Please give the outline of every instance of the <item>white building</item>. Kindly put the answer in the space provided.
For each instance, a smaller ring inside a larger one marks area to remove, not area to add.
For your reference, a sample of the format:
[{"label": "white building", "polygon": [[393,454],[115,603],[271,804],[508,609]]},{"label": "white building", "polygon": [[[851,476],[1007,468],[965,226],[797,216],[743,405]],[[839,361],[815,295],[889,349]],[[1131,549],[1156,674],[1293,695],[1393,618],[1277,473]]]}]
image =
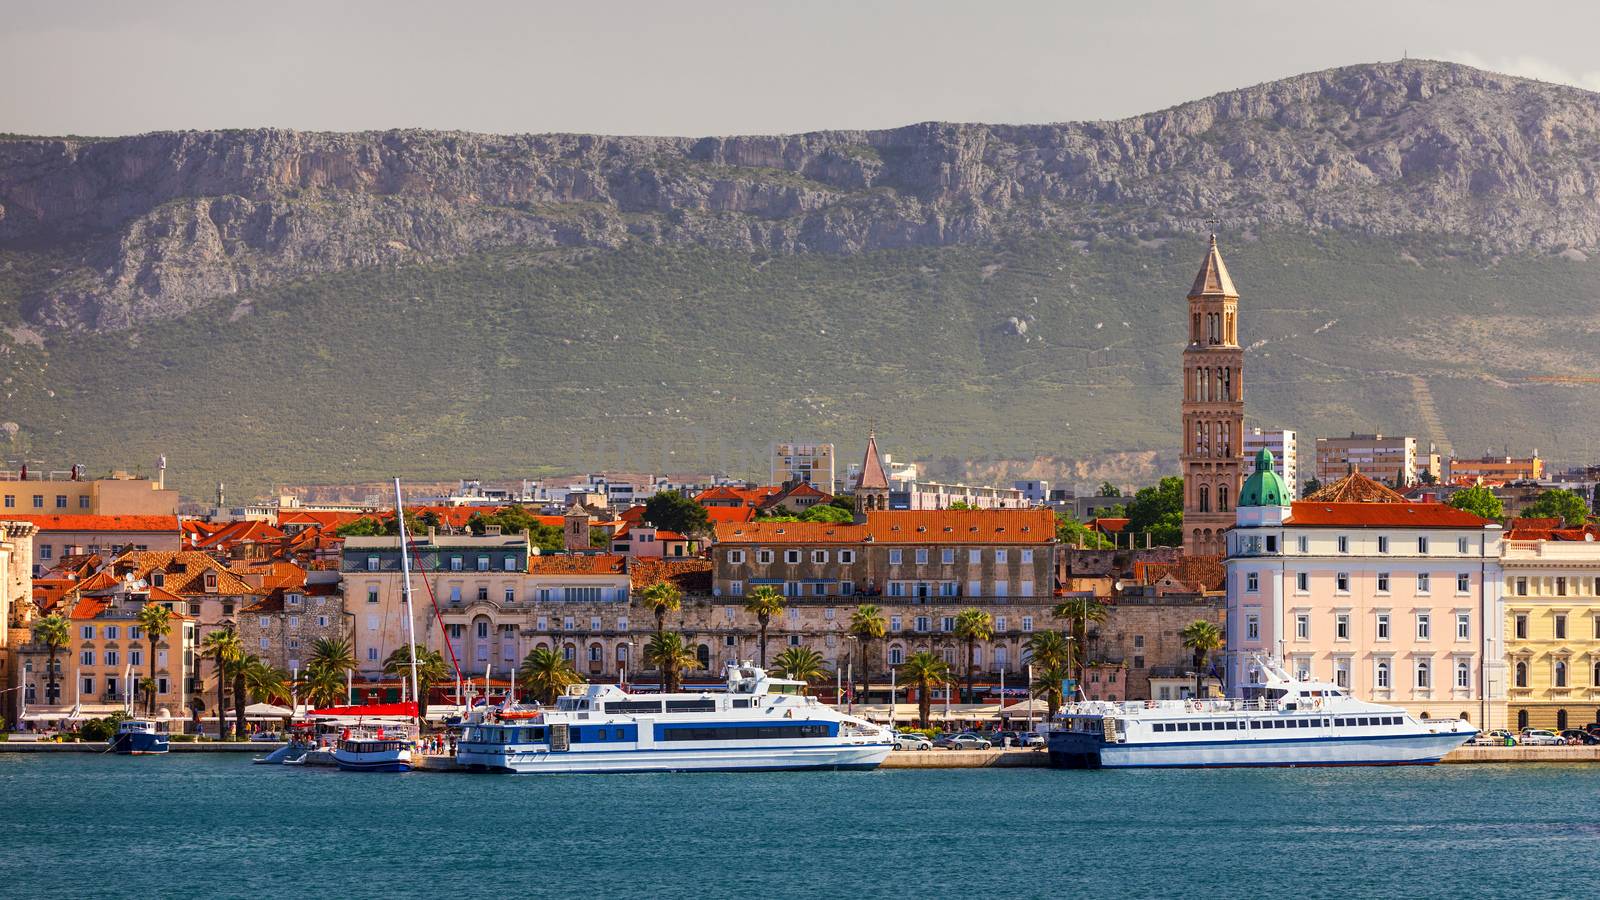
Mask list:
[{"label": "white building", "polygon": [[779,485],[795,481],[812,485],[830,493],[834,491],[835,477],[835,448],[832,443],[774,442],[771,446],[771,484]]},{"label": "white building", "polygon": [[1251,427],[1244,437],[1244,455],[1247,460],[1254,459],[1261,449],[1271,450],[1275,461],[1275,471],[1284,482],[1292,499],[1300,496],[1300,486],[1298,478],[1297,440],[1295,430],[1265,430],[1259,427]]}]

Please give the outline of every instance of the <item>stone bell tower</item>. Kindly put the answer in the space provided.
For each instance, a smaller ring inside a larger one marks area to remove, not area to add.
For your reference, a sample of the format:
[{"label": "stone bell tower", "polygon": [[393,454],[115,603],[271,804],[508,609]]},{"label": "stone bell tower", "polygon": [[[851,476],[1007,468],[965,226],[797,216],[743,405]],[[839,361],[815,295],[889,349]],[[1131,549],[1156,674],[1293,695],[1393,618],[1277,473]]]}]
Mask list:
[{"label": "stone bell tower", "polygon": [[1190,333],[1183,357],[1182,445],[1181,464],[1185,492],[1183,514],[1183,550],[1190,555],[1224,555],[1224,534],[1234,523],[1234,508],[1244,475],[1243,444],[1243,351],[1238,341],[1238,295],[1223,261],[1213,233],[1207,254],[1187,297]]}]

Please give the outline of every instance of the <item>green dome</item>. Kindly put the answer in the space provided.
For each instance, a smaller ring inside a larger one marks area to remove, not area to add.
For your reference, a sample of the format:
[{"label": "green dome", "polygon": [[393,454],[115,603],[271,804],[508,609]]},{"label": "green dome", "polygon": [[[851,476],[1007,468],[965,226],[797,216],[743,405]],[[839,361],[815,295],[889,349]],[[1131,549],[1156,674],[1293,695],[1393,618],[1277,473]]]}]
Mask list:
[{"label": "green dome", "polygon": [[1242,507],[1271,506],[1288,506],[1291,500],[1283,481],[1274,470],[1274,457],[1270,450],[1264,448],[1256,455],[1256,471],[1246,479],[1239,496],[1237,506]]}]

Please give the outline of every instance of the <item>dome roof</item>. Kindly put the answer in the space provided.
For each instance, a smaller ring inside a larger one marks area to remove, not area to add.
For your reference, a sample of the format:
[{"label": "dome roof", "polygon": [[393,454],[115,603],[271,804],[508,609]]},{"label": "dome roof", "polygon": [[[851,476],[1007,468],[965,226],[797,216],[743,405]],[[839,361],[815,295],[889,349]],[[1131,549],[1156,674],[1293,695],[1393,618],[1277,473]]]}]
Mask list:
[{"label": "dome roof", "polygon": [[1275,506],[1288,507],[1292,499],[1283,481],[1274,470],[1275,457],[1270,450],[1264,448],[1256,455],[1256,471],[1247,478],[1238,498],[1237,507]]}]

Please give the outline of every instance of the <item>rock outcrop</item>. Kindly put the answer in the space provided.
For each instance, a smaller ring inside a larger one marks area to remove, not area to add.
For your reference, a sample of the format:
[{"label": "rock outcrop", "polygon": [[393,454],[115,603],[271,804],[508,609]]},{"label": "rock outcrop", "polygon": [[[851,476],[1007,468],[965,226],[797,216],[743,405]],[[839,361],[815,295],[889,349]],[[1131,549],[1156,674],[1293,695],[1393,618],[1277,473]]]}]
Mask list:
[{"label": "rock outcrop", "polygon": [[497,248],[619,247],[628,244],[692,244],[778,253],[854,254],[878,249],[980,242],[1037,232],[1138,234],[1201,229],[1213,217],[1233,228],[1331,228],[1373,234],[1435,233],[1462,236],[1484,250],[1559,252],[1600,246],[1600,95],[1436,62],[1408,61],[1328,70],[1243,89],[1122,121],[1023,126],[926,123],[889,130],[696,139],[545,135],[500,136],[416,131],[334,134],[274,130],[162,133],[107,140],[0,140],[0,248],[47,248],[74,261],[24,301],[29,319],[54,329],[118,329],[287,279],[356,268],[435,261]]}]

